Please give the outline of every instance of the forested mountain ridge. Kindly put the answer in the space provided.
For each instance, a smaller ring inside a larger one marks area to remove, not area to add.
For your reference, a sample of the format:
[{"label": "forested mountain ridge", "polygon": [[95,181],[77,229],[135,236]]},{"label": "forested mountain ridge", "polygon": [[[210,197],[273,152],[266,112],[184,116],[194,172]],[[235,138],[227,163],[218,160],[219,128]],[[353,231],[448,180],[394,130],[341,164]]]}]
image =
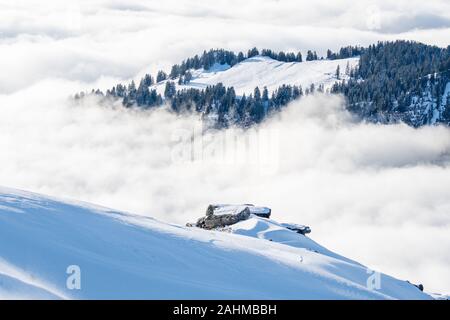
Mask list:
[{"label": "forested mountain ridge", "polygon": [[401,121],[416,127],[429,124],[441,123],[450,124],[450,46],[445,49],[413,42],[398,41],[396,42],[380,43],[367,47],[361,56],[358,67],[353,72],[348,82],[337,83],[332,87],[331,92],[344,94],[348,99],[349,109],[368,121],[387,123]]},{"label": "forested mountain ridge", "polygon": [[[336,53],[328,50],[325,58],[317,56],[316,52],[308,51],[304,62],[301,52],[275,52],[269,49],[250,49],[246,54],[218,49],[211,50],[187,59],[171,68],[170,74],[160,70],[155,79],[150,74],[145,75],[137,86],[133,81],[127,85],[119,84],[105,92],[94,90],[90,93],[102,97],[102,101],[121,100],[124,107],[152,108],[167,103],[174,112],[195,112],[200,114],[215,127],[225,127],[232,125],[247,127],[260,122],[293,100],[315,92],[340,93],[346,96],[349,110],[367,121],[379,123],[393,123],[401,121],[416,127],[431,124],[450,124],[450,47],[442,48],[409,41],[398,41],[394,42],[380,42],[366,48],[349,46],[341,49]],[[240,86],[249,79],[240,74],[250,73],[255,87],[248,92],[238,93],[236,83]],[[272,82],[270,91],[265,84],[263,77],[274,77],[279,79],[275,88]],[[230,77],[234,77],[231,86],[223,85]],[[87,94],[82,93],[74,96],[78,100]],[[211,80],[202,83],[202,79],[207,77]],[[294,77],[291,70],[297,70]],[[260,63],[259,72],[255,71]],[[307,76],[315,72],[314,76]]]}]

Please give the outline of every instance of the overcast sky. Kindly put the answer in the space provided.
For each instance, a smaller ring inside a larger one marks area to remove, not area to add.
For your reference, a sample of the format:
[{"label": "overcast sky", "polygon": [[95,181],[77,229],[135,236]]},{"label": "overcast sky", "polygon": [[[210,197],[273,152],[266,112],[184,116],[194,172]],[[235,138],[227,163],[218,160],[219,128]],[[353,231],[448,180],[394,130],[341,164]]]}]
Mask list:
[{"label": "overcast sky", "polygon": [[212,2],[204,0],[186,1],[181,0],[149,1],[136,0],[122,1],[115,0],[73,1],[67,2],[50,0],[36,1],[10,1],[0,0],[0,50],[2,57],[0,64],[0,92],[11,92],[46,77],[59,77],[91,83],[108,77],[127,79],[146,71],[152,71],[178,62],[188,56],[213,47],[220,47],[236,50],[246,50],[253,46],[287,50],[301,50],[314,49],[323,54],[327,48],[336,49],[345,45],[365,45],[388,39],[411,39],[446,47],[450,34],[450,2],[443,0],[423,1],[413,0],[385,1],[358,1],[348,0],[334,1],[262,0],[221,0]]},{"label": "overcast sky", "polygon": [[[322,55],[328,47],[335,50],[344,45],[367,45],[386,39],[412,39],[440,46],[450,45],[450,1],[444,0],[353,1],[243,0],[81,1],[68,5],[62,1],[0,1],[0,185],[88,201],[181,224],[199,217],[210,202],[252,202],[273,207],[275,219],[311,225],[313,238],[331,249],[398,277],[424,283],[429,290],[450,292],[450,164],[450,134],[448,128],[430,127],[417,130],[401,125],[383,126],[354,123],[338,97],[311,97],[286,109],[279,117],[264,124],[264,128],[279,135],[278,169],[265,175],[247,164],[218,166],[213,163],[175,163],[172,158],[173,134],[184,128],[190,131],[199,121],[192,117],[177,117],[162,110],[143,113],[100,107],[94,102],[87,108],[74,108],[66,99],[71,93],[96,87],[103,88],[167,67],[203,50],[217,47],[235,50],[246,50],[253,46],[284,50],[316,50]],[[221,135],[211,137],[212,141],[220,141]],[[250,133],[236,132],[246,139]]]}]

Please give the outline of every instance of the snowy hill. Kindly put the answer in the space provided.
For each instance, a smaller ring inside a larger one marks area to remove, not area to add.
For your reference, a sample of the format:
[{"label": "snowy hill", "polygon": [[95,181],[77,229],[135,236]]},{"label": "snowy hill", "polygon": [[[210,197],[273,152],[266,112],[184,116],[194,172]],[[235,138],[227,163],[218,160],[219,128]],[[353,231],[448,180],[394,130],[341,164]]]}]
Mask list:
[{"label": "snowy hill", "polygon": [[270,50],[250,52],[245,56],[221,49],[206,51],[202,55],[185,59],[181,64],[173,65],[169,74],[160,70],[155,78],[147,73],[137,84],[134,80],[127,84],[119,84],[104,92],[99,89],[79,93],[74,96],[76,102],[82,102],[85,97],[95,96],[97,100],[103,104],[120,101],[122,106],[146,109],[164,106],[179,114],[197,113],[207,120],[206,127],[223,128],[232,126],[245,127],[260,123],[293,101],[312,94],[324,92],[344,95],[346,108],[358,118],[369,122],[386,124],[403,122],[414,127],[429,125],[450,124],[450,83],[449,72],[450,50],[408,41],[390,42],[380,42],[367,48],[355,47],[342,48],[339,55],[330,54],[327,59],[281,59]]},{"label": "snowy hill", "polygon": [[[327,250],[309,238],[289,230],[274,221],[255,216],[224,231],[210,231],[167,224],[149,218],[111,210],[82,203],[58,200],[30,193],[1,188],[0,196],[0,298],[49,298],[64,299],[147,298],[198,299],[227,298],[240,299],[247,298],[278,299],[425,299],[432,298],[409,283],[384,275],[380,276],[380,288],[371,290],[367,286],[368,272],[366,267]],[[68,266],[80,267],[80,290],[69,290],[66,286]]]},{"label": "snowy hill", "polygon": [[[203,89],[210,85],[221,83],[226,87],[234,87],[237,95],[247,94],[251,94],[256,87],[262,88],[266,86],[270,93],[282,85],[300,85],[304,88],[308,88],[313,83],[317,88],[320,84],[324,85],[325,89],[330,88],[333,83],[337,81],[336,74],[336,70],[339,65],[341,72],[340,80],[348,79],[348,75],[344,74],[348,64],[350,69],[358,65],[359,57],[345,59],[329,60],[321,60],[298,62],[284,62],[278,61],[266,56],[256,56],[245,60],[231,67],[227,65],[221,65],[217,64],[208,70],[192,70],[193,79],[186,85],[177,85],[177,89],[190,88],[194,88]],[[164,94],[165,81],[154,86],[160,94]]]}]

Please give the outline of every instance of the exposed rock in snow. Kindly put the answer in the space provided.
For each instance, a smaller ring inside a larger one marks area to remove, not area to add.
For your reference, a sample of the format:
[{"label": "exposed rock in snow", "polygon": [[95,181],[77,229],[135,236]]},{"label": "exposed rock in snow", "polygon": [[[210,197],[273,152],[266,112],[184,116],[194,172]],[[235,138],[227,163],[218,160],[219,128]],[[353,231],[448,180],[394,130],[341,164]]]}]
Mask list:
[{"label": "exposed rock in snow", "polygon": [[221,228],[227,226],[232,225],[240,221],[248,219],[250,216],[250,211],[248,207],[244,206],[241,211],[236,211],[236,213],[213,214],[212,210],[208,210],[206,216],[199,219],[196,224],[197,227],[212,230],[210,229]]},{"label": "exposed rock in snow", "polygon": [[[200,218],[195,225],[197,227],[210,230],[212,229],[221,228],[232,225],[240,221],[245,220],[249,218],[251,214],[261,217],[265,218],[269,218],[271,214],[271,209],[266,207],[256,207],[251,204],[238,205],[218,204],[214,204],[208,206],[205,217]],[[193,226],[192,224],[188,223],[187,226]]]},{"label": "exposed rock in snow", "polygon": [[311,233],[311,231],[310,227],[302,225],[289,223],[283,223],[282,226],[288,229],[296,232],[303,235]]}]

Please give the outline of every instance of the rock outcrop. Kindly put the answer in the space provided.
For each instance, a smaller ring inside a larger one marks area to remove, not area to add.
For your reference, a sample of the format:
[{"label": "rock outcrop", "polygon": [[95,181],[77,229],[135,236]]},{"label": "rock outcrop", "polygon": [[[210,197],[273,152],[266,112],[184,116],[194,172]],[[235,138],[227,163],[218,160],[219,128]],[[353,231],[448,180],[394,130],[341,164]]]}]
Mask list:
[{"label": "rock outcrop", "polygon": [[232,213],[215,214],[215,205],[210,205],[207,210],[205,217],[200,218],[197,222],[195,226],[206,229],[212,229],[225,227],[247,219],[250,217],[251,213],[248,207],[244,206],[240,206],[234,209]]},{"label": "rock outcrop", "polygon": [[296,224],[286,223],[282,223],[281,225],[286,228],[293,231],[298,233],[304,235],[311,233],[311,231],[310,227],[302,225]]},{"label": "rock outcrop", "polygon": [[213,204],[209,205],[206,211],[206,216],[202,217],[194,224],[189,223],[186,225],[190,227],[195,226],[200,228],[209,229],[221,228],[232,225],[240,221],[246,220],[253,214],[257,216],[265,218],[269,218],[271,214],[271,209],[266,207],[257,207],[251,204],[236,205],[222,204]]},{"label": "rock outcrop", "polygon": [[[255,215],[264,218],[270,218],[271,214],[271,209],[266,207],[257,207],[251,204],[236,205],[220,204],[213,204],[208,206],[206,212],[206,216],[202,217],[195,223],[188,223],[187,227],[197,227],[210,230],[219,228],[223,228],[237,223],[241,221],[246,220],[252,215]],[[280,225],[285,228],[300,234],[303,235],[309,234],[311,231],[310,227],[302,225],[285,223]]]}]

